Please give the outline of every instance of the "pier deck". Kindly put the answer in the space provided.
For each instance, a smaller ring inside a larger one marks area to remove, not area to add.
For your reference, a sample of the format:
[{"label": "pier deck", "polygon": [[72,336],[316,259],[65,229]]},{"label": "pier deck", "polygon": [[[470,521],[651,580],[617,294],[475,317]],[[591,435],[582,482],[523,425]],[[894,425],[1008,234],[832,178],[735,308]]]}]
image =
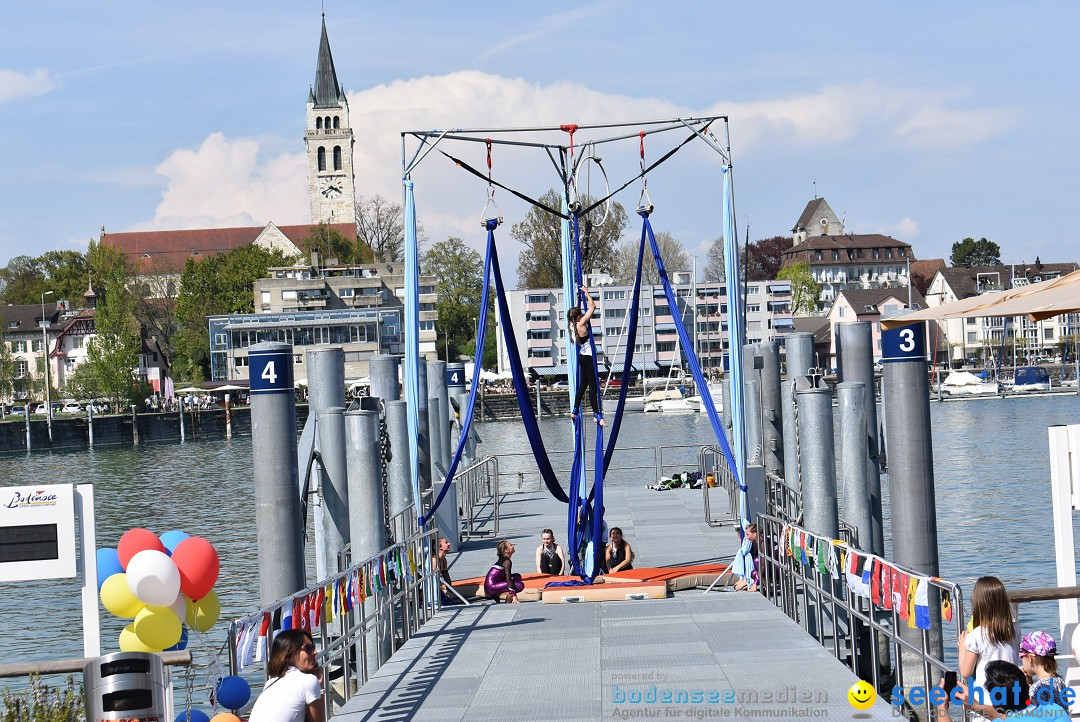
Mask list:
[{"label": "pier deck", "polygon": [[[557,720],[656,717],[697,719],[770,715],[772,719],[852,717],[847,691],[858,678],[760,594],[689,590],[662,601],[559,604],[477,605],[445,608],[400,649],[335,716],[335,720]],[[608,526],[620,526],[636,551],[638,567],[729,562],[739,546],[733,526],[709,527],[704,520],[701,490],[650,491],[642,487],[613,486],[604,491]],[[561,543],[565,537],[565,507],[544,492],[504,494],[498,538],[467,542],[450,560],[454,579],[482,576],[495,560],[495,542],[506,537],[516,543],[515,570],[531,573],[540,530],[550,526]],[[891,719],[891,707],[879,700],[861,719]],[[713,510],[728,508],[723,490],[711,490]],[[637,693],[656,702],[633,702]]]}]

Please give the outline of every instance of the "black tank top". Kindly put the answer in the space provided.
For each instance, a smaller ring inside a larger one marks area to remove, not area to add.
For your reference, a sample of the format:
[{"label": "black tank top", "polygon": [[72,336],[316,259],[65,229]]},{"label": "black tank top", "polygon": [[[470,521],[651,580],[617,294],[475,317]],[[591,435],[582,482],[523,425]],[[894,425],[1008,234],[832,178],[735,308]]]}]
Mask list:
[{"label": "black tank top", "polygon": [[[611,544],[611,567],[613,568],[623,562],[626,557],[626,545],[624,543],[618,546]],[[629,563],[620,569],[620,571],[633,569],[632,563]]]},{"label": "black tank top", "polygon": [[555,553],[549,555],[542,548],[540,559],[540,569],[543,574],[559,575],[562,570],[562,559]]}]

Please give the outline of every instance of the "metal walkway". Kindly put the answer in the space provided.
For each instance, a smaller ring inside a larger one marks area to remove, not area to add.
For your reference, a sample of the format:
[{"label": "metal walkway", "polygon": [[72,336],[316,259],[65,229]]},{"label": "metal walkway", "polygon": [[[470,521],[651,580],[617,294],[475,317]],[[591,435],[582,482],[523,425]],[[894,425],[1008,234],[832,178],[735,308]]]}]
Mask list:
[{"label": "metal walkway", "polygon": [[856,712],[847,701],[847,690],[858,678],[780,611],[758,594],[729,592],[703,595],[695,590],[664,601],[547,605],[537,603],[449,608],[440,613],[384,665],[334,719],[343,722],[366,720],[589,720],[651,716],[696,719],[719,717],[766,717],[774,719],[892,719],[891,706],[879,700],[867,712]]}]

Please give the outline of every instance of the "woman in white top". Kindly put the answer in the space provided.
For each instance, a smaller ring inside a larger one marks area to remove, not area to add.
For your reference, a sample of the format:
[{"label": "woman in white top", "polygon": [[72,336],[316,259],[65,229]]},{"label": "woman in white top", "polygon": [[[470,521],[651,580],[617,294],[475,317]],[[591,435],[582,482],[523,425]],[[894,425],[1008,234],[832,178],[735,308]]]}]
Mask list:
[{"label": "woman in white top", "polygon": [[961,681],[974,675],[974,686],[983,688],[985,696],[986,666],[992,661],[1002,660],[1020,666],[1019,645],[1021,637],[1019,627],[1012,620],[1010,603],[1003,583],[995,577],[981,577],[976,582],[972,596],[972,631],[960,633],[958,641],[958,664]]},{"label": "woman in white top", "polygon": [[582,285],[579,289],[584,293],[587,303],[587,310],[583,312],[577,305],[572,306],[567,313],[568,331],[577,348],[577,361],[579,372],[577,393],[571,413],[573,419],[577,418],[583,400],[587,392],[596,423],[601,427],[605,426],[598,401],[597,382],[590,338],[591,332],[590,322],[597,309],[595,303],[586,287]]},{"label": "woman in white top", "polygon": [[275,637],[267,666],[268,680],[250,713],[249,722],[324,722],[324,708],[320,680],[321,670],[317,661],[316,648],[309,633],[301,630],[284,630]]}]

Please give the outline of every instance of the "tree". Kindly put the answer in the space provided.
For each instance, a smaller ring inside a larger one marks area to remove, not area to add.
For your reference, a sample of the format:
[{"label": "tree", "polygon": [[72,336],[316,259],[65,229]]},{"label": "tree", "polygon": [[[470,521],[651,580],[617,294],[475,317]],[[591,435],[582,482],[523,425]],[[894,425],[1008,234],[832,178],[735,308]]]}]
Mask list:
[{"label": "tree", "polygon": [[[478,310],[481,304],[483,280],[483,260],[478,252],[466,246],[461,238],[452,237],[431,246],[421,257],[421,273],[436,276],[438,323],[437,349],[448,349],[454,359],[467,349],[469,340],[475,338],[474,319],[478,318]],[[489,311],[489,319],[493,320],[493,314]]]},{"label": "tree", "polygon": [[794,315],[809,314],[817,310],[817,304],[820,294],[820,286],[814,279],[810,265],[805,261],[799,261],[794,264],[781,269],[777,275],[777,279],[791,281],[791,310]]},{"label": "tree", "polygon": [[14,384],[16,373],[16,362],[6,337],[7,332],[5,328],[0,327],[0,401],[12,399],[14,391]]},{"label": "tree", "polygon": [[12,258],[4,268],[0,269],[0,305],[22,305],[39,302],[41,294],[49,289],[46,278],[39,259],[31,256],[21,255]]},{"label": "tree", "polygon": [[[358,239],[367,245],[374,255],[374,262],[395,262],[404,260],[404,222],[402,208],[399,204],[391,202],[379,195],[369,198],[359,197],[355,204],[356,221],[358,229]],[[416,232],[420,233],[419,226]]]},{"label": "tree", "polygon": [[191,376],[192,380],[208,377],[210,368],[210,346],[206,316],[221,314],[250,313],[254,311],[254,281],[266,276],[268,267],[284,265],[289,261],[280,251],[273,251],[251,244],[199,261],[188,258],[181,279],[181,288],[177,303],[177,319],[178,327],[173,344],[179,364],[178,373]]},{"label": "tree", "polygon": [[963,267],[970,268],[978,266],[993,266],[1001,264],[1001,251],[999,245],[983,237],[978,240],[968,237],[953,244],[950,260],[953,267]]},{"label": "tree", "polygon": [[356,264],[373,261],[370,249],[357,238],[350,239],[335,229],[328,223],[321,223],[310,227],[309,234],[299,241],[300,247],[310,255],[311,251],[317,251],[320,255],[321,261],[324,265],[329,258],[336,258],[341,264]]},{"label": "tree", "polygon": [[743,260],[745,277],[747,281],[759,281],[775,279],[782,265],[783,257],[783,252],[793,246],[793,241],[792,237],[775,236],[767,239],[761,239],[750,243],[743,249]]},{"label": "tree", "polygon": [[[655,236],[662,260],[669,275],[674,272],[691,270],[691,260],[681,242],[667,231],[659,231]],[[634,283],[640,238],[635,240],[629,239],[619,246],[612,274],[617,284],[630,285]],[[642,265],[642,284],[653,285],[660,282],[658,269],[652,255],[650,246],[647,242]]]},{"label": "tree", "polygon": [[[89,264],[87,254],[70,250],[54,250],[43,253],[39,260],[42,269],[47,279],[48,289],[55,292],[54,300],[67,299],[75,307],[82,307],[84,300],[83,295],[87,288],[89,277]],[[34,302],[40,298],[29,301]]]},{"label": "tree", "polygon": [[[525,218],[511,227],[510,236],[525,246],[519,255],[518,272],[518,288],[553,288],[562,286],[561,218],[534,206],[530,209]],[[594,269],[614,269],[617,245],[629,223],[625,209],[619,203],[613,202],[609,218],[602,224],[594,226],[589,237],[589,251],[583,262],[583,271],[588,272]],[[562,197],[557,189],[551,189],[538,199],[545,206],[555,209],[562,208]],[[603,217],[604,209],[601,205],[581,219],[583,247],[585,242],[584,222],[588,220],[597,225]],[[580,199],[586,208],[595,201],[587,196]]]},{"label": "tree", "polygon": [[704,270],[704,280],[708,283],[723,282],[726,277],[725,262],[724,239],[721,236],[712,242],[708,252],[706,266]]},{"label": "tree", "polygon": [[175,290],[176,280],[172,275],[137,275],[130,285],[135,302],[134,313],[145,335],[154,337],[167,360],[171,363],[174,357],[173,339],[177,330],[177,302]]}]

